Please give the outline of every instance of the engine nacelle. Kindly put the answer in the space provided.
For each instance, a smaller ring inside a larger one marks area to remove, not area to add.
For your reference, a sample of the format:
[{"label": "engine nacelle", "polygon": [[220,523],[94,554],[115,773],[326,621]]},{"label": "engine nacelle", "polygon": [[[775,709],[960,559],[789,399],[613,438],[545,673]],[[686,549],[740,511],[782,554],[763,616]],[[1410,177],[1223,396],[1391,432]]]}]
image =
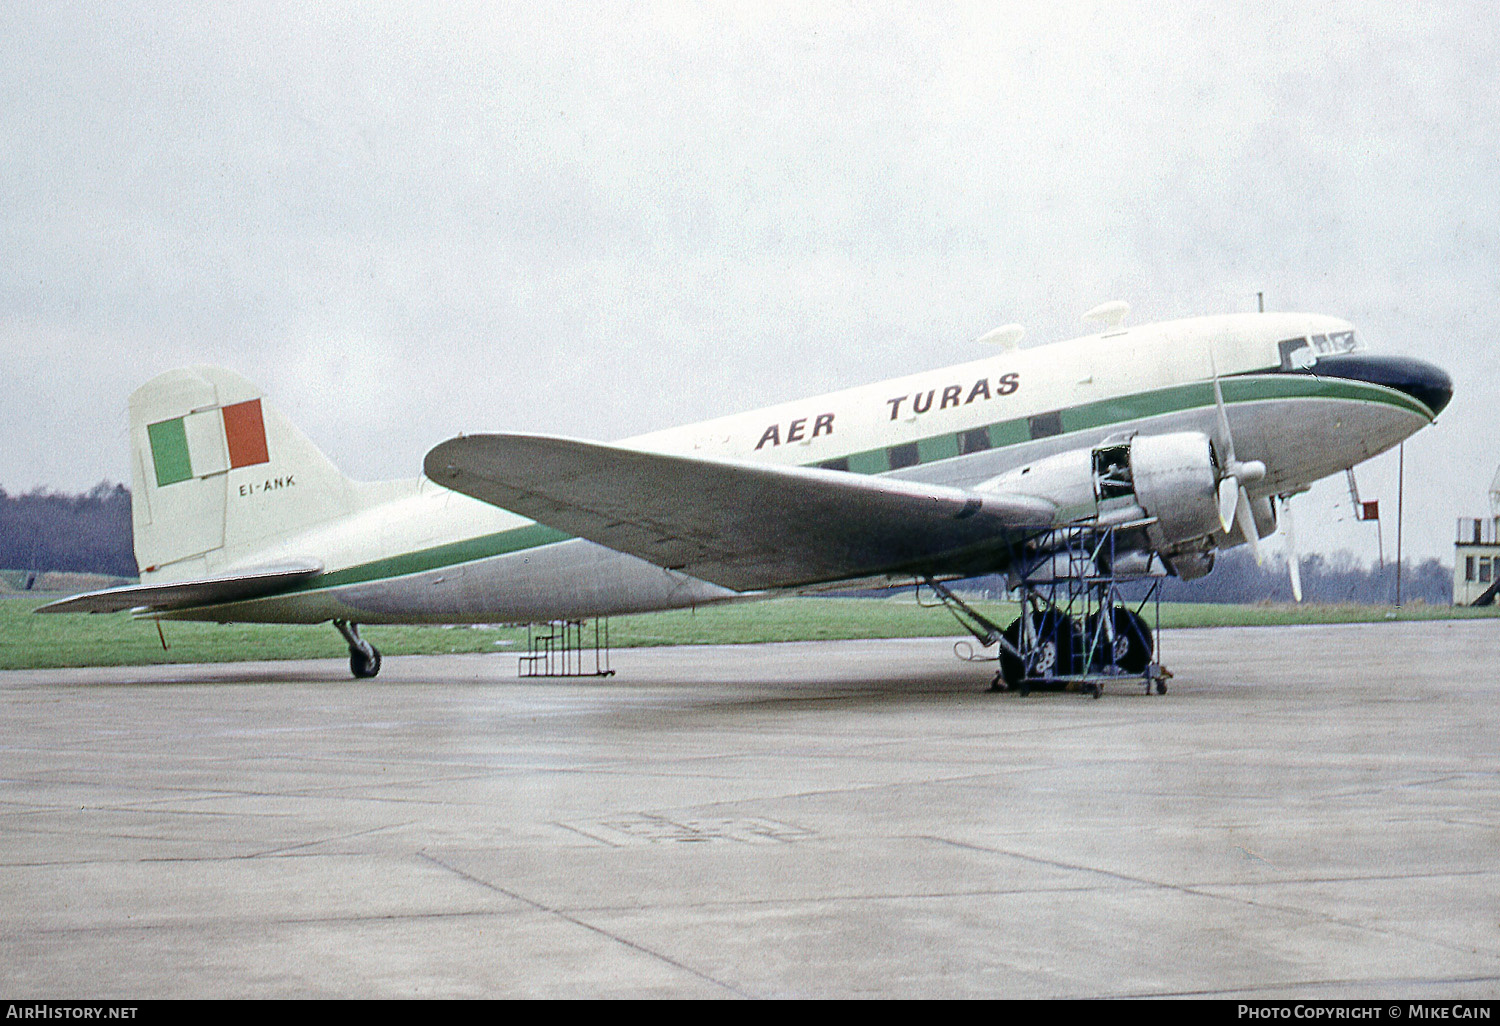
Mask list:
[{"label": "engine nacelle", "polygon": [[1184,581],[1196,580],[1208,574],[1213,568],[1215,560],[1215,552],[1211,550],[1206,551],[1190,550],[1171,556],[1169,562],[1174,574]]},{"label": "engine nacelle", "polygon": [[1074,449],[1047,457],[1006,472],[979,485],[977,490],[1035,497],[1053,503],[1056,507],[1053,517],[1053,524],[1067,524],[1093,520],[1099,513],[1092,452],[1087,449]]},{"label": "engine nacelle", "polygon": [[1164,548],[1220,531],[1216,486],[1219,478],[1209,438],[1201,432],[1179,432],[1170,434],[1138,435],[1130,442],[1130,468],[1137,502],[1145,513],[1158,521],[1150,533],[1159,547]]},{"label": "engine nacelle", "polygon": [[1155,518],[1147,530],[1153,550],[1164,552],[1220,531],[1216,488],[1219,476],[1208,436],[1198,431],[1161,434],[1141,434],[1122,441],[1107,441],[1091,449],[1075,449],[1044,458],[1005,473],[980,485],[978,489],[1033,496],[1055,504],[1054,524],[1120,524]]}]

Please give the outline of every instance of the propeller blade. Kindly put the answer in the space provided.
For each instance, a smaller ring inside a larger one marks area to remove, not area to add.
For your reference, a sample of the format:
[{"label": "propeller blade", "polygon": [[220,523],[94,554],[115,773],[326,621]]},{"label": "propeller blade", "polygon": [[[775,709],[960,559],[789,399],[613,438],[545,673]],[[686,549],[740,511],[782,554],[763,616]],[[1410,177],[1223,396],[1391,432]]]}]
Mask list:
[{"label": "propeller blade", "polygon": [[1302,585],[1300,571],[1300,553],[1296,545],[1294,525],[1289,497],[1283,497],[1282,502],[1282,515],[1286,530],[1286,543],[1291,587],[1295,602],[1299,603],[1303,601]]},{"label": "propeller blade", "polygon": [[1237,481],[1227,474],[1220,479],[1217,491],[1219,520],[1223,531],[1226,535],[1232,530],[1239,501],[1239,489]]},{"label": "propeller blade", "polygon": [[1211,346],[1209,353],[1219,436],[1223,444],[1222,461],[1222,475],[1217,487],[1218,509],[1221,528],[1227,535],[1236,522],[1249,545],[1258,565],[1262,564],[1258,533],[1254,521],[1254,515],[1246,485],[1258,482],[1266,476],[1267,468],[1263,461],[1255,460],[1241,462],[1237,459],[1234,443],[1213,352]]},{"label": "propeller blade", "polygon": [[1236,519],[1244,536],[1249,544],[1253,555],[1258,565],[1262,565],[1263,559],[1259,544],[1259,537],[1248,491],[1241,486],[1238,490],[1238,503],[1236,509]]},{"label": "propeller blade", "polygon": [[1217,415],[1219,437],[1224,445],[1223,464],[1226,469],[1236,464],[1234,445],[1220,382],[1212,352],[1210,349],[1210,358],[1212,374],[1212,383]]}]

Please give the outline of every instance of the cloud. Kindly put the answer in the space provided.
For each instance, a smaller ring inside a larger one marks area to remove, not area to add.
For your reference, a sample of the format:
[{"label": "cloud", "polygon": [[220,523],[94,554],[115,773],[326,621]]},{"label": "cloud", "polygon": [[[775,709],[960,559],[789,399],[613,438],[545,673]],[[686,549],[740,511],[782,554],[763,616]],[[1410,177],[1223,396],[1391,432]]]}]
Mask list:
[{"label": "cloud", "polygon": [[[1461,389],[1439,430],[1424,436],[1408,469],[1424,486],[1410,537],[1426,553],[1448,555],[1453,515],[1481,512],[1493,457],[1483,401],[1500,383],[1485,350],[1496,331],[1500,68],[1479,5],[1114,4],[713,5],[281,4],[227,7],[139,2],[104,7],[14,5],[0,16],[0,347],[0,408],[79,410],[74,420],[6,414],[0,484],[80,488],[129,471],[100,416],[149,375],[180,363],[222,362],[261,382],[351,471],[365,478],[414,474],[426,447],[459,428],[514,427],[608,438],[968,358],[967,341],[999,323],[1025,321],[1031,343],[1076,334],[1081,312],[1106,299],[1130,300],[1136,321],[1252,308],[1257,290],[1274,306],[1339,313],[1396,351],[1425,353],[1454,369]],[[1347,543],[1306,516],[1298,524],[1307,546]]]}]

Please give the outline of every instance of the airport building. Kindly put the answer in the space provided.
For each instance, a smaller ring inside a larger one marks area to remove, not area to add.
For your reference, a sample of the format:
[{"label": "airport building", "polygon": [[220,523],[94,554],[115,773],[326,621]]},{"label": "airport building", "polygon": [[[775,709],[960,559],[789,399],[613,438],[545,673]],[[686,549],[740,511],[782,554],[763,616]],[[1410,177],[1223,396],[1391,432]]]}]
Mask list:
[{"label": "airport building", "polygon": [[1454,568],[1453,605],[1492,605],[1500,588],[1500,515],[1484,518],[1459,518],[1458,524]]},{"label": "airport building", "polygon": [[1500,588],[1500,468],[1498,467],[1489,489],[1490,518],[1459,517],[1456,536],[1453,590],[1453,605],[1488,606],[1494,604]]}]

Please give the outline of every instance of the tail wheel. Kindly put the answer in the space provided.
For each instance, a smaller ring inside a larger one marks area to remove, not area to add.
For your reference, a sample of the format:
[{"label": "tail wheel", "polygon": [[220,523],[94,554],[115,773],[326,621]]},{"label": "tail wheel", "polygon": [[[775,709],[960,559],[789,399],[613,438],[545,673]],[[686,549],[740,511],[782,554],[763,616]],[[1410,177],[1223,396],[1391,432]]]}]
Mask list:
[{"label": "tail wheel", "polygon": [[1004,633],[1005,640],[1025,657],[1024,661],[1002,645],[1000,655],[1001,676],[1009,690],[1021,689],[1028,679],[1056,677],[1071,675],[1077,671],[1076,628],[1071,618],[1052,609],[1031,613],[1031,630],[1023,638],[1023,619],[1017,618]]},{"label": "tail wheel", "polygon": [[368,646],[369,650],[368,654],[356,648],[350,648],[350,665],[351,671],[356,678],[374,678],[378,673],[381,666],[381,653],[372,646]]},{"label": "tail wheel", "polygon": [[358,626],[347,621],[335,619],[331,622],[347,642],[350,658],[350,668],[354,677],[364,679],[377,676],[381,665],[381,654],[375,647],[361,637],[358,632]]},{"label": "tail wheel", "polygon": [[1123,606],[1114,606],[1111,611],[1113,619],[1113,644],[1099,624],[1100,613],[1091,614],[1087,626],[1087,633],[1093,647],[1091,658],[1095,668],[1103,668],[1112,665],[1125,673],[1134,674],[1143,673],[1151,661],[1154,651],[1154,641],[1152,629],[1139,614]]}]

